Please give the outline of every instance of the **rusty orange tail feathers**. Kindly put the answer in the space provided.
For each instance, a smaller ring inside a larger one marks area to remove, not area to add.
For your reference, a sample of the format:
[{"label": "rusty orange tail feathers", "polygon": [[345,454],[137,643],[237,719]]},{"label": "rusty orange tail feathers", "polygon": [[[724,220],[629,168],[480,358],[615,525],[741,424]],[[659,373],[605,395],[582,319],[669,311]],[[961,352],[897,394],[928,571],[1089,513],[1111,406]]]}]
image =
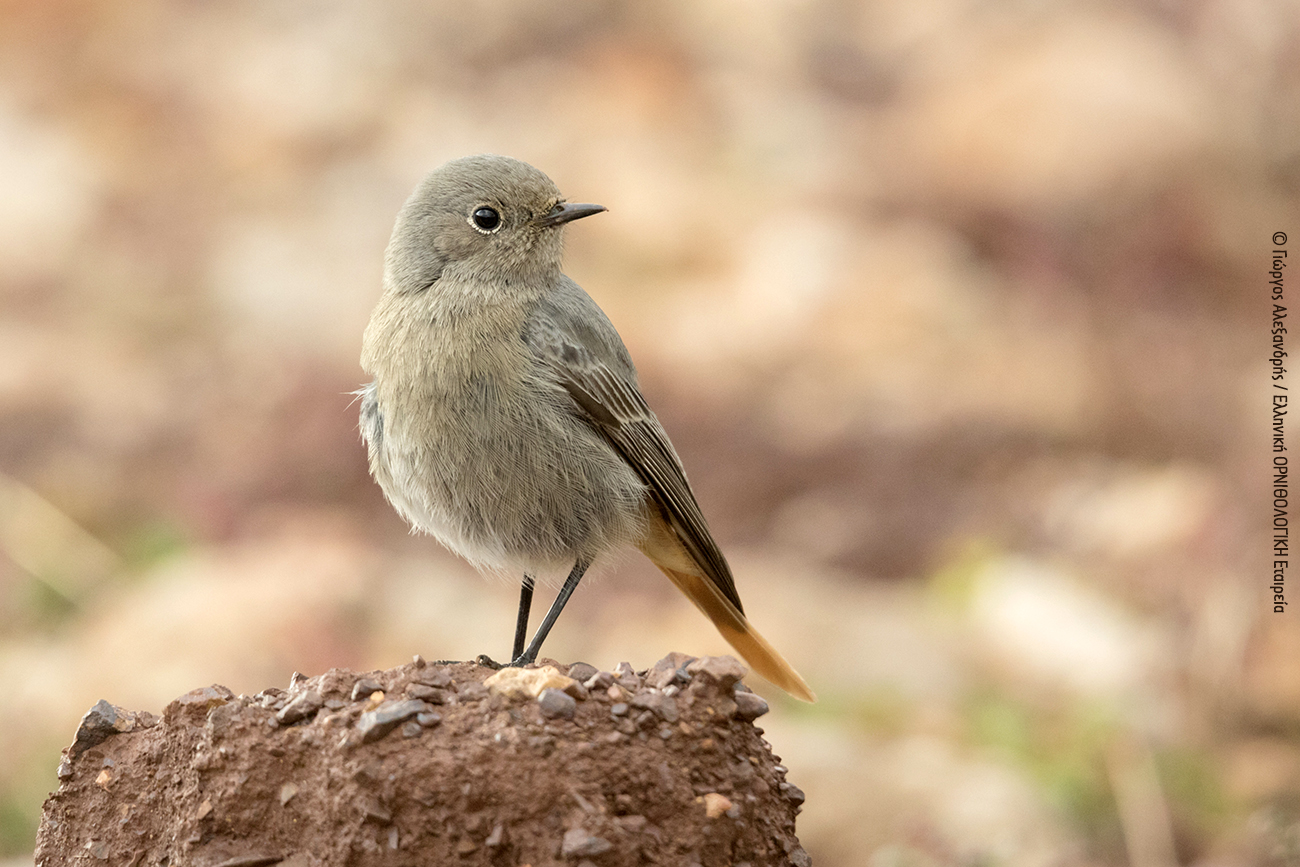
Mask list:
[{"label": "rusty orange tail feathers", "polygon": [[713,582],[700,574],[696,565],[675,541],[658,534],[653,534],[639,547],[651,560],[697,608],[709,618],[721,634],[756,672],[794,697],[807,702],[815,702],[816,696],[803,679],[749,622],[743,613],[723,595]]}]

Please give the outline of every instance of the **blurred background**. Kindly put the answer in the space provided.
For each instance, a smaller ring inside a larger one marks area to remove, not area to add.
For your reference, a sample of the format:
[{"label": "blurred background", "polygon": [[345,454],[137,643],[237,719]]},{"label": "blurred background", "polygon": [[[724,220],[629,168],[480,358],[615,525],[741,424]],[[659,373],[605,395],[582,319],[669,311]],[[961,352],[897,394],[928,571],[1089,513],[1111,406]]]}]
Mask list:
[{"label": "blurred background", "polygon": [[[353,405],[361,333],[380,290],[382,254],[397,210],[424,172],[457,155],[497,151],[537,164],[573,199],[611,208],[569,230],[567,269],[611,315],[638,363],[645,392],[673,437],[756,624],[809,679],[822,701],[801,706],[754,682],[775,706],[761,724],[808,799],[798,829],[818,866],[1279,865],[1300,863],[1300,624],[1268,605],[1268,276],[1273,231],[1300,236],[1300,7],[1270,0],[987,2],[972,0],[688,0],[641,5],[597,0],[386,2],[7,0],[0,10],[0,859],[28,865],[41,804],[80,716],[97,699],[155,712],[180,693],[215,681],[249,694],[302,673],[509,651],[517,587],[481,579],[427,538],[411,536],[368,478]],[[583,585],[546,647],[555,659],[644,668],[669,651],[727,652],[714,630],[637,555]]]}]

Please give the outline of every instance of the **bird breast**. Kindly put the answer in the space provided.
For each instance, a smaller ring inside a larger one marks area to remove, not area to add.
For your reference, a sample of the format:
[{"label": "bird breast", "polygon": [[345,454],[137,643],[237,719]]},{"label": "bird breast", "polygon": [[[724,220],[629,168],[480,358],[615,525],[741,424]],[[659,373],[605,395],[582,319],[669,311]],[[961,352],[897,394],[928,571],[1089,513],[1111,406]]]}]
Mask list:
[{"label": "bird breast", "polygon": [[395,508],[412,524],[481,568],[538,573],[566,570],[576,556],[594,558],[612,547],[639,539],[644,525],[645,487],[631,469],[585,421],[567,393],[536,360],[507,316],[444,310],[422,314],[408,311],[377,311],[365,338],[369,349],[373,341],[404,348],[405,358],[391,351],[362,354],[376,380],[362,398],[363,431],[370,453],[371,470]]}]

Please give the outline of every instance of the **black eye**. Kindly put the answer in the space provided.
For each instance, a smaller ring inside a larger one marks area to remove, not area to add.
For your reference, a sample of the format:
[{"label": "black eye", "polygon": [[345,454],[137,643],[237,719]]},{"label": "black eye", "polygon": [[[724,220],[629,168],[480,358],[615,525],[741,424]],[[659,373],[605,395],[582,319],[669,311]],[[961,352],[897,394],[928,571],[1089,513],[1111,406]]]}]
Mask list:
[{"label": "black eye", "polygon": [[471,217],[473,225],[481,231],[486,232],[491,232],[496,230],[500,226],[501,220],[500,215],[497,210],[487,206],[477,208],[473,213]]}]

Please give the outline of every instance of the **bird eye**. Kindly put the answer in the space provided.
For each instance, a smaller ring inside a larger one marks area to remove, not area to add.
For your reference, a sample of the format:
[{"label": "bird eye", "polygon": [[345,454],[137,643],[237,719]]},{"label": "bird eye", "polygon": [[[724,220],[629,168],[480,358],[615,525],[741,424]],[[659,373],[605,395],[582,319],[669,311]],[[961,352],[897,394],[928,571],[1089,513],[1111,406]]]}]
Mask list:
[{"label": "bird eye", "polygon": [[474,210],[470,219],[471,224],[478,230],[484,233],[491,233],[497,230],[501,224],[501,218],[499,212],[494,208],[483,206]]}]

